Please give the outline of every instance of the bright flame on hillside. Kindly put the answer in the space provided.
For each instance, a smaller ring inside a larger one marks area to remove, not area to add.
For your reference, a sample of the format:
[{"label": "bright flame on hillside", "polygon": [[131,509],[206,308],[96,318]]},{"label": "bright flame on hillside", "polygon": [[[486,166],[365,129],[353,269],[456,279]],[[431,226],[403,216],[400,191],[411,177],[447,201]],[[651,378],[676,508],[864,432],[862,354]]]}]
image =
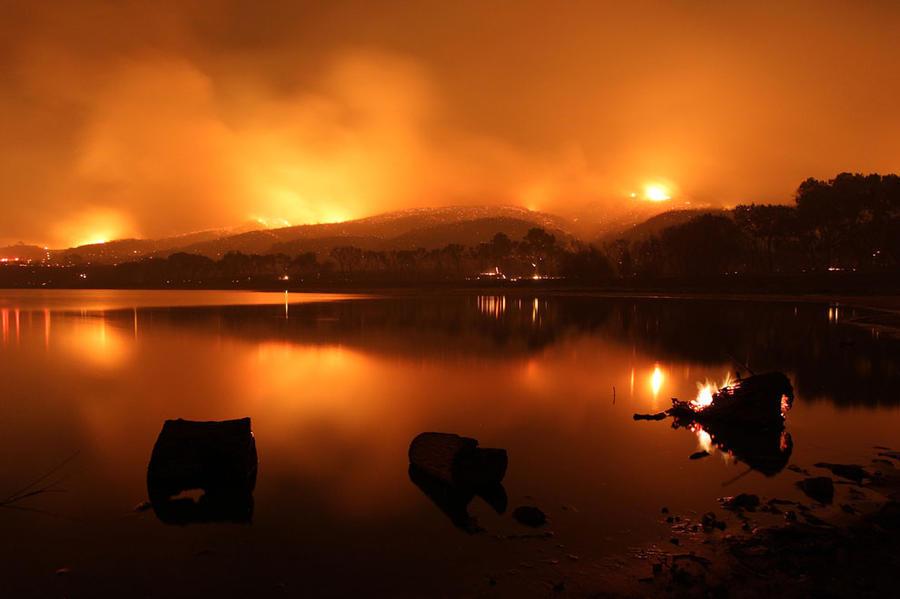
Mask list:
[{"label": "bright flame on hillside", "polygon": [[708,379],[703,383],[697,382],[698,393],[696,397],[691,403],[694,408],[699,409],[703,409],[712,404],[714,395],[719,389],[731,386],[734,382],[730,373],[726,373],[724,380],[720,385],[715,382]]},{"label": "bright flame on hillside", "polygon": [[644,191],[644,198],[650,201],[657,202],[667,201],[671,198],[671,192],[666,186],[656,183],[646,184]]}]

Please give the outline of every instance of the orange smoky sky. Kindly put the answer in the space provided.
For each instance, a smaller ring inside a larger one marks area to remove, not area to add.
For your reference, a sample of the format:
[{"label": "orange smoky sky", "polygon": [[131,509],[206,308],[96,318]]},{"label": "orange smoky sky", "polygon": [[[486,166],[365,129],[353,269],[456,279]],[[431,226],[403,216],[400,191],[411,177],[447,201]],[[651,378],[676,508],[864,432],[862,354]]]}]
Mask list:
[{"label": "orange smoky sky", "polygon": [[158,236],[260,220],[272,223],[328,222],[416,206],[504,203],[576,216],[585,206],[613,211],[649,182],[666,181],[674,197],[721,206],[743,201],[788,201],[802,178],[831,176],[840,171],[896,171],[900,162],[900,67],[900,4],[893,2],[387,2],[212,1],[6,0],[0,19],[0,170],[2,213],[0,240],[66,245],[122,236]]}]

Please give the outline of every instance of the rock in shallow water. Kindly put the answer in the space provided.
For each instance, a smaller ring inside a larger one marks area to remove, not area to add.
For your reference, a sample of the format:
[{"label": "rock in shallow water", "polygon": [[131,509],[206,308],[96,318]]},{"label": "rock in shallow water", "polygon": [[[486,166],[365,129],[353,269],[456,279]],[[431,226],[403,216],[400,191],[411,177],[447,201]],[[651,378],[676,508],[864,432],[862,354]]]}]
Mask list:
[{"label": "rock in shallow water", "polygon": [[863,469],[860,465],[852,464],[840,464],[819,462],[813,465],[816,467],[829,470],[835,475],[858,483],[862,482],[864,478],[871,478],[871,475]]},{"label": "rock in shallow water", "polygon": [[825,504],[832,504],[834,495],[834,486],[831,477],[810,477],[797,482],[797,486],[808,496],[816,501]]},{"label": "rock in shallow water", "polygon": [[742,493],[735,496],[720,498],[723,508],[731,510],[738,510],[745,509],[749,511],[754,511],[760,505],[760,501],[757,495],[745,493]]},{"label": "rock in shallow water", "polygon": [[545,513],[535,506],[518,506],[513,512],[513,517],[522,524],[533,527],[538,527],[544,525],[547,520]]}]

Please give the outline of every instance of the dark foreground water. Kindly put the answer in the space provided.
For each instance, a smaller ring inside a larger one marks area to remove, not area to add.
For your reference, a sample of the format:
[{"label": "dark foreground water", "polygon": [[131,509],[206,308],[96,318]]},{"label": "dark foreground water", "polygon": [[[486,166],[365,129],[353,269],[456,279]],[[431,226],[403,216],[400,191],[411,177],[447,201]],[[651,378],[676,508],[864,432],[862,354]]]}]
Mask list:
[{"label": "dark foreground water", "polygon": [[[682,512],[710,510],[720,496],[746,491],[797,499],[796,474],[783,465],[822,461],[868,463],[873,445],[900,446],[900,346],[869,329],[846,323],[857,315],[848,309],[816,304],[607,299],[580,297],[466,296],[411,298],[355,298],[285,295],[214,292],[0,292],[0,500],[72,458],[33,489],[51,484],[51,490],[0,508],[0,597],[439,596],[546,593],[560,576],[590,576],[595,561],[665,537],[659,519],[661,505]],[[165,524],[150,510],[134,510],[147,499],[146,474],[151,450],[165,419],[217,420],[251,416],[260,458],[250,523]],[[784,434],[734,444],[733,454],[715,449],[703,433],[672,429],[669,422],[633,422],[632,413],[665,410],[671,397],[694,398],[698,382],[723,379],[740,362],[757,371],[784,370],[797,392]],[[509,508],[500,515],[478,497],[467,507],[485,531],[475,535],[458,528],[435,501],[409,479],[407,453],[410,440],[422,431],[448,431],[478,438],[483,446],[507,448],[510,462],[504,485]],[[537,504],[550,516],[550,538],[516,524],[509,512],[521,504]],[[687,459],[701,447],[714,453],[703,460]]]}]

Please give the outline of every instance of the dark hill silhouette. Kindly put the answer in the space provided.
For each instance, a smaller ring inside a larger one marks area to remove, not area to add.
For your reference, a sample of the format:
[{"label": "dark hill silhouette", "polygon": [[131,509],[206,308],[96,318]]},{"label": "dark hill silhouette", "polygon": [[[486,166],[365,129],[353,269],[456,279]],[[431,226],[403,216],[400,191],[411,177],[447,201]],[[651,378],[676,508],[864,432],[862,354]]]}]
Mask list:
[{"label": "dark hill silhouette", "polygon": [[723,215],[729,212],[723,209],[679,209],[666,211],[651,217],[646,220],[609,232],[601,236],[599,241],[604,242],[614,241],[618,239],[624,239],[629,242],[643,240],[658,235],[667,228],[684,224],[697,217],[709,214],[718,214]]}]

